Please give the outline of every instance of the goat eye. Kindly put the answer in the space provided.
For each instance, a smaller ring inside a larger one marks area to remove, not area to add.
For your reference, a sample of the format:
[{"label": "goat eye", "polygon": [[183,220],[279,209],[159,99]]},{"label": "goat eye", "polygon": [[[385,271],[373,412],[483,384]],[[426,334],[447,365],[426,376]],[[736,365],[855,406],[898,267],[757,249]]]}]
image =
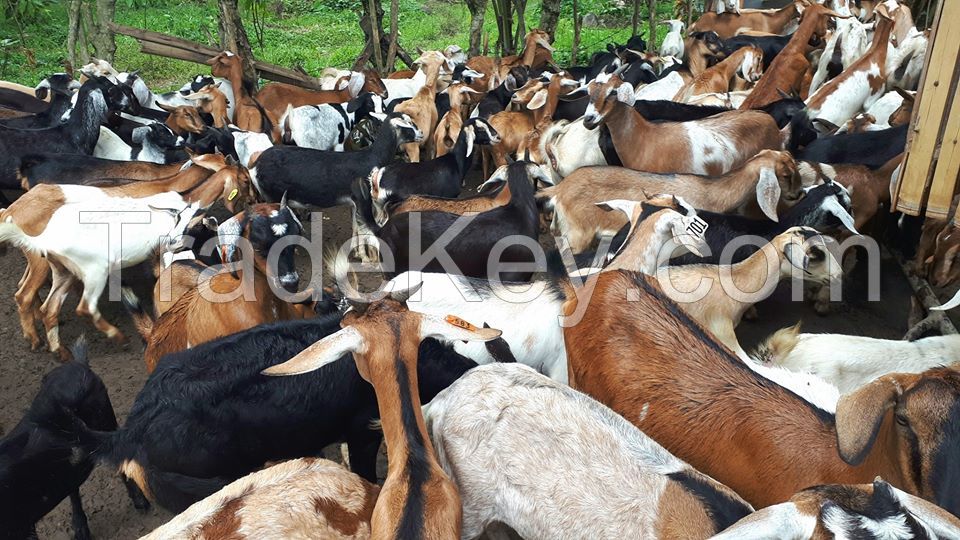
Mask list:
[{"label": "goat eye", "polygon": [[901,426],[904,427],[909,427],[909,421],[906,417],[906,416],[901,413],[897,413],[895,416],[896,423]]},{"label": "goat eye", "polygon": [[814,247],[810,249],[809,256],[811,261],[820,261],[825,259],[825,253],[820,249]]}]

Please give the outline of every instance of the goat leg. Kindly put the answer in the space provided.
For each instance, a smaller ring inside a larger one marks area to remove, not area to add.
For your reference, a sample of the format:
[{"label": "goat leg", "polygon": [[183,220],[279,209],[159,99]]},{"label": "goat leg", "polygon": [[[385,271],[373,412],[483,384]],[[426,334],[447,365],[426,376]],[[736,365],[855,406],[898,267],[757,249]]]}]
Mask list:
[{"label": "goat leg", "polygon": [[92,537],[89,528],[87,518],[83,509],[78,488],[73,492],[69,496],[71,504],[72,514],[71,522],[74,533],[74,540],[90,540]]},{"label": "goat leg", "polygon": [[96,276],[89,276],[84,283],[84,288],[80,302],[76,310],[77,315],[82,316],[86,315],[90,317],[96,328],[102,332],[111,340],[115,343],[122,345],[127,343],[127,338],[118,328],[106,320],[99,311],[98,304],[100,298],[107,284],[107,275],[98,275]]},{"label": "goat leg", "polygon": [[151,504],[139,487],[133,480],[125,476],[121,475],[122,480],[135,509],[142,514],[150,510]]},{"label": "goat leg", "polygon": [[52,273],[52,285],[47,297],[40,308],[50,351],[59,355],[62,362],[72,359],[68,349],[60,347],[59,332],[59,315],[62,305],[72,286],[76,281],[73,275],[61,265],[50,260],[50,266]]},{"label": "goat leg", "polygon": [[40,319],[40,309],[38,298],[40,289],[46,282],[50,274],[49,266],[45,258],[38,254],[25,251],[27,265],[15,296],[21,328],[24,336],[31,344],[31,350],[38,351],[43,343],[37,331],[36,326]]}]

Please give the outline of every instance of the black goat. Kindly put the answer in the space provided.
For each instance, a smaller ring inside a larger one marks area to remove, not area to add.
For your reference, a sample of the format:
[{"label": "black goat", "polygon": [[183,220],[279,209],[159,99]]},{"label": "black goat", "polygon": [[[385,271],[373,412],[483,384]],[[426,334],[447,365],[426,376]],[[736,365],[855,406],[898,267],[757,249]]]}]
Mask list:
[{"label": "black goat", "polygon": [[352,152],[337,152],[285,146],[273,146],[262,153],[250,171],[251,178],[262,196],[269,201],[279,201],[286,192],[290,202],[295,205],[328,208],[351,201],[351,186],[355,179],[368,177],[374,167],[385,165],[392,160],[401,144],[420,141],[423,135],[406,115],[391,113],[383,123],[374,142],[371,146]]},{"label": "black goat", "polygon": [[[526,237],[536,244],[539,230],[539,216],[534,196],[536,182],[552,184],[539,167],[527,161],[518,161],[500,169],[491,177],[491,181],[502,175],[510,188],[511,198],[508,204],[468,217],[438,211],[408,212],[393,216],[378,233],[381,250],[386,249],[393,255],[394,268],[386,268],[385,273],[391,276],[410,270],[457,273],[467,276],[510,281],[528,281],[534,272],[511,270],[498,272],[499,276],[488,276],[488,260],[498,242],[509,236]],[[534,263],[534,255],[528,246],[513,242],[504,248],[497,259],[504,263]],[[433,247],[446,253],[458,269],[446,268],[435,257],[425,257]],[[444,245],[436,243],[460,219],[468,219],[463,229]],[[414,237],[419,237],[420,253],[410,252]]]},{"label": "black goat", "polygon": [[[790,149],[796,159],[830,164],[841,163],[861,164],[873,169],[877,169],[904,151],[908,124],[877,131],[868,131],[861,133],[846,133],[823,137],[812,142],[798,151],[791,140]],[[794,117],[795,121],[807,115],[803,114]]]},{"label": "black goat", "polygon": [[[95,460],[71,433],[79,426],[103,432],[111,432],[117,429],[117,423],[107,391],[102,381],[87,365],[85,342],[81,339],[73,349],[74,360],[53,370],[44,376],[38,393],[24,417],[0,442],[0,538],[11,539],[36,538],[35,524],[66,497],[70,496],[74,539],[89,539],[90,533],[78,490],[95,466]],[[141,497],[135,499],[139,508],[145,508],[146,503]]]},{"label": "black goat", "polygon": [[[124,426],[115,433],[84,433],[101,461],[122,467],[160,506],[177,512],[235,479],[261,468],[265,462],[319,455],[326,445],[347,441],[353,471],[372,482],[376,482],[376,458],[383,434],[369,426],[379,415],[374,389],[361,378],[354,363],[346,357],[317,371],[294,377],[272,378],[260,374],[266,368],[288,360],[317,341],[339,330],[340,315],[329,315],[315,319],[267,324],[164,357],[141,391]],[[417,374],[422,402],[427,402],[476,364],[432,339],[421,343]]]},{"label": "black goat", "polygon": [[516,90],[525,85],[529,79],[529,70],[523,66],[516,68],[511,68],[507,77],[499,86],[485,95],[481,100],[477,107],[478,117],[486,120],[494,114],[504,111],[509,104]]},{"label": "black goat", "polygon": [[232,156],[234,159],[239,160],[239,156],[236,150],[234,138],[232,133],[229,128],[217,128],[208,126],[202,135],[197,135],[192,133],[188,134],[186,145],[192,152],[199,155],[211,153],[219,153],[225,156]]},{"label": "black goat", "polygon": [[416,163],[396,162],[381,168],[375,168],[368,179],[367,186],[377,222],[386,222],[386,207],[414,195],[426,195],[438,197],[454,198],[458,196],[466,176],[474,163],[474,144],[487,145],[499,142],[499,136],[488,122],[479,118],[472,118],[466,122],[458,137],[456,144],[450,153],[432,160]]},{"label": "black goat", "polygon": [[162,123],[156,122],[133,131],[133,141],[137,146],[132,147],[131,160],[145,161],[162,164],[167,164],[186,161],[189,157],[184,149],[185,140],[176,134],[166,125]]},{"label": "black goat", "polygon": [[[43,152],[92,154],[100,135],[100,124],[104,121],[109,110],[118,110],[127,106],[130,98],[124,91],[105,78],[93,78],[84,83],[79,91],[78,104],[67,122],[50,128],[35,130],[28,130],[0,127],[0,189],[17,190],[21,188],[17,173],[21,156],[30,153]],[[0,194],[0,205],[4,204],[4,198]]]},{"label": "black goat", "polygon": [[74,92],[80,87],[80,83],[72,78],[72,75],[64,73],[55,73],[46,78],[37,86],[35,91],[37,98],[44,99],[51,93],[51,99],[48,109],[31,116],[5,120],[1,123],[6,127],[27,128],[40,128],[54,126],[60,123],[63,116],[72,106],[71,100]]},{"label": "black goat", "polygon": [[763,52],[763,70],[766,71],[775,57],[780,53],[793,36],[793,34],[779,36],[763,36],[737,35],[722,41],[722,51],[727,56],[741,48],[752,45],[760,48]]}]

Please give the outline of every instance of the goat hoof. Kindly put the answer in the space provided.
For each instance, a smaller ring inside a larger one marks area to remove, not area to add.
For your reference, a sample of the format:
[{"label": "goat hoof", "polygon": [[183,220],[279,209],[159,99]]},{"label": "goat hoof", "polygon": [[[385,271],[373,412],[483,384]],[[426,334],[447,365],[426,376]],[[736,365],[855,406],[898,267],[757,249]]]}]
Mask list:
[{"label": "goat hoof", "polygon": [[59,360],[63,363],[69,362],[73,360],[73,356],[67,347],[62,347],[57,350],[52,352],[58,356]]},{"label": "goat hoof", "polygon": [[31,340],[31,344],[30,347],[32,352],[37,352],[41,350],[42,346],[42,345],[41,341],[37,340]]}]

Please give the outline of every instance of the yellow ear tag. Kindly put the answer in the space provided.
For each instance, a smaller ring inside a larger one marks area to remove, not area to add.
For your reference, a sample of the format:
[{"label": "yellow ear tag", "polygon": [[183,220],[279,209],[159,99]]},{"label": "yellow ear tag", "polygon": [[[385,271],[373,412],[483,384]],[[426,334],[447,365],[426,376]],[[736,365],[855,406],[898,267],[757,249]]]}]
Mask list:
[{"label": "yellow ear tag", "polygon": [[237,197],[238,193],[238,189],[234,188],[229,194],[227,200],[230,201],[234,200]]},{"label": "yellow ear tag", "polygon": [[478,331],[477,327],[466,321],[455,316],[451,315],[446,315],[445,319],[449,324],[471,331]]}]

